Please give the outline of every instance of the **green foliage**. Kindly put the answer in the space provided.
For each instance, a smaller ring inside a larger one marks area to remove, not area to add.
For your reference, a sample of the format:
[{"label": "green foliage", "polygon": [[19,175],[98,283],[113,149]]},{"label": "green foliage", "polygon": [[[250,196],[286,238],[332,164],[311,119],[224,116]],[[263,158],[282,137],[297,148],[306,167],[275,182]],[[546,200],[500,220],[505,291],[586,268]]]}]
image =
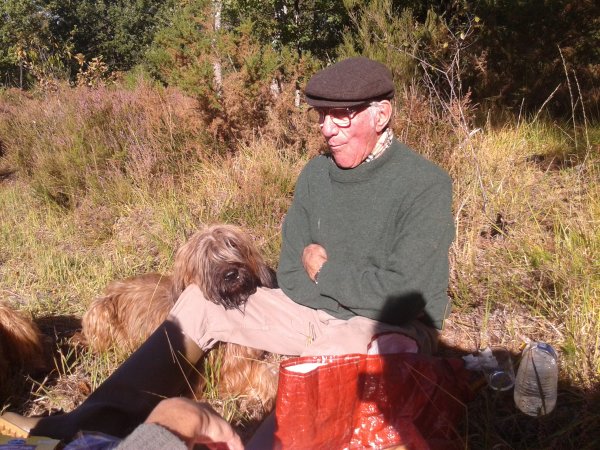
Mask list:
[{"label": "green foliage", "polygon": [[568,72],[577,76],[583,96],[595,115],[599,115],[598,104],[600,97],[597,86],[600,79],[600,4],[592,0],[577,1],[571,0],[487,0],[476,2],[473,6],[473,12],[481,17],[483,25],[481,37],[473,51],[479,56],[479,70],[473,72],[469,81],[478,98],[487,98],[497,103],[534,111],[543,104],[558,85],[559,89],[547,106],[555,113],[570,114],[571,110],[564,66],[559,50],[561,49]]},{"label": "green foliage", "polygon": [[409,81],[416,76],[417,61],[402,50],[411,50],[417,45],[422,26],[415,20],[412,10],[404,9],[398,14],[393,10],[392,0],[373,0],[375,1],[362,3],[350,2],[352,9],[351,17],[354,25],[354,33],[346,35],[340,52],[340,58],[361,55],[380,61],[391,68],[395,82],[400,85]]},{"label": "green foliage", "polygon": [[[584,115],[584,107],[573,108],[571,98],[584,98],[589,117],[600,117],[600,95],[597,87],[600,77],[600,6],[592,0],[517,0],[448,1],[398,0],[230,0],[226,1],[188,0],[4,0],[0,5],[0,84],[29,87],[35,80],[45,85],[63,77],[75,81],[78,72],[85,71],[94,58],[101,58],[108,71],[126,71],[143,62],[162,82],[180,86],[201,98],[214,129],[233,128],[232,136],[239,134],[220,95],[228,74],[243,71],[246,59],[264,57],[264,64],[249,63],[248,73],[236,80],[249,87],[250,109],[261,118],[268,100],[256,93],[270,84],[274,74],[297,74],[284,80],[301,84],[306,73],[298,72],[299,58],[309,58],[321,65],[348,55],[363,54],[385,62],[392,68],[399,83],[406,83],[424,72],[423,62],[441,70],[429,72],[436,90],[447,83],[445,72],[453,63],[455,86],[461,85],[463,95],[469,92],[476,104],[507,105],[534,111],[544,104],[552,113]],[[215,82],[216,64],[220,64],[223,78]],[[217,8],[222,25],[219,30],[214,30]],[[83,68],[73,58],[77,53],[84,56]],[[544,37],[544,45],[534,45],[540,35]],[[463,40],[457,53],[457,38]],[[467,40],[460,37],[471,32]]]},{"label": "green foliage", "polygon": [[449,19],[432,8],[423,9],[423,4],[418,13],[409,6],[398,7],[398,3],[409,5],[417,4],[422,2],[396,2],[389,0],[374,0],[366,2],[354,0],[345,0],[350,9],[354,33],[346,35],[340,51],[341,58],[360,54],[382,62],[391,68],[396,84],[400,87],[422,78],[424,72],[429,72],[434,89],[439,87],[448,80],[440,81],[452,60],[458,57],[457,52],[467,45],[466,42],[459,47],[458,43],[465,40],[469,21],[468,17],[457,13]]},{"label": "green foliage", "polygon": [[133,1],[91,0],[8,0],[0,4],[0,16],[3,20],[0,26],[0,72],[3,76],[0,83],[21,85],[21,78],[28,75],[38,80],[75,78],[79,66],[71,55],[82,54],[88,60],[101,57],[111,71],[129,69],[140,62],[153,37],[156,27],[164,13],[170,9],[175,0],[137,0]]},{"label": "green foliage", "polygon": [[250,15],[250,19],[237,16],[235,26],[230,22],[217,29],[215,18],[214,1],[184,3],[174,10],[170,20],[157,33],[147,57],[148,70],[166,84],[178,86],[198,100],[201,106],[200,111],[208,127],[222,144],[229,144],[232,139],[248,140],[267,123],[267,118],[275,101],[281,93],[284,84],[295,88],[296,82],[305,75],[305,69],[312,66],[306,62],[310,55],[303,57],[288,47],[277,48],[271,42],[263,43],[266,16]]},{"label": "green foliage", "polygon": [[220,105],[217,99],[217,88],[214,83],[213,52],[213,46],[228,46],[227,42],[217,41],[218,35],[213,31],[211,1],[203,1],[182,3],[179,7],[174,8],[169,19],[157,32],[152,45],[146,56],[146,60],[151,72],[166,84],[179,86],[186,92],[204,100],[203,105],[205,113],[214,115],[220,110]]},{"label": "green foliage", "polygon": [[47,0],[45,6],[48,14],[55,18],[52,22],[52,34],[64,41],[71,41],[74,48],[73,53],[81,53],[89,59],[102,56],[106,64],[113,70],[128,70],[140,61],[152,39],[158,22],[162,14],[174,4],[174,0],[76,0]]},{"label": "green foliage", "polygon": [[54,36],[51,29],[52,18],[39,2],[32,0],[5,0],[0,5],[0,73],[2,77],[0,84],[26,86],[33,80],[46,83],[64,77],[66,73],[64,61],[69,55],[70,45],[68,40],[62,41]]},{"label": "green foliage", "polygon": [[233,29],[245,22],[250,22],[254,24],[253,33],[262,45],[271,45],[275,49],[291,48],[301,54],[309,52],[320,59],[334,58],[337,45],[341,42],[349,24],[349,17],[342,0],[306,0],[302,1],[278,0],[259,1],[255,0],[235,0],[225,3],[223,14],[226,21]]},{"label": "green foliage", "polygon": [[0,4],[0,72],[3,78],[0,82],[5,84],[18,82],[21,75],[19,72],[19,67],[24,67],[20,63],[20,59],[19,44],[27,40],[35,28],[38,28],[36,15],[33,6],[30,2],[24,2],[17,0],[5,1]]}]

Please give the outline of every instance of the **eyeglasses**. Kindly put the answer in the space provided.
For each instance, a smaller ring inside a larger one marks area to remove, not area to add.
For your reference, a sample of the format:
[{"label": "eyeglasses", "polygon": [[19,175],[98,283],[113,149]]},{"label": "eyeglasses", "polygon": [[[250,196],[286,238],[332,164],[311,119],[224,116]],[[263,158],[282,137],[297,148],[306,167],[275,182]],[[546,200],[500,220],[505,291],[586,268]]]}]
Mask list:
[{"label": "eyeglasses", "polygon": [[332,122],[339,127],[350,127],[351,121],[358,113],[372,105],[374,103],[369,103],[352,107],[334,108],[309,108],[308,113],[310,120],[317,122],[321,125],[324,123],[326,116],[329,116]]}]

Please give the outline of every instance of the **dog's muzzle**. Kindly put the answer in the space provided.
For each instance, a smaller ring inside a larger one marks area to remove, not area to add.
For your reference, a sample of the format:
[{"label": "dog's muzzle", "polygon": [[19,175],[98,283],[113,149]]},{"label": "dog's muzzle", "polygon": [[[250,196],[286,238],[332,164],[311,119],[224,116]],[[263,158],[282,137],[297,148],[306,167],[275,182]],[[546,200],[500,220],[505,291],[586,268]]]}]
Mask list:
[{"label": "dog's muzzle", "polygon": [[227,309],[241,308],[246,302],[250,295],[254,294],[260,284],[259,278],[245,266],[236,266],[234,267],[229,267],[222,271],[218,283],[218,294],[215,303],[220,304]]}]

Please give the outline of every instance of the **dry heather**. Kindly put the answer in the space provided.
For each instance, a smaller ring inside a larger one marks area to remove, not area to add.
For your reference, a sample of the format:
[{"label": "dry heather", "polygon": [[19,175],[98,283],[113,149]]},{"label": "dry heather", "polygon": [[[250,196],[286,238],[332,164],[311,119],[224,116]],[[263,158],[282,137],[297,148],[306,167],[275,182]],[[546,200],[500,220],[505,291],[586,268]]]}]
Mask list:
[{"label": "dry heather", "polygon": [[[94,297],[112,279],[171,267],[173,252],[197,227],[214,222],[227,222],[246,227],[271,265],[277,264],[280,225],[293,194],[294,182],[303,164],[323,147],[317,131],[293,105],[293,89],[287,87],[268,109],[266,126],[246,133],[244,141],[224,147],[222,142],[214,142],[193,101],[173,89],[157,88],[141,81],[134,88],[65,88],[43,96],[31,96],[13,90],[1,93],[0,103],[0,299],[34,315],[43,332],[55,341],[55,370],[47,378],[16,378],[14,395],[4,400],[4,406],[30,413],[72,408],[113,370],[120,358],[110,354],[94,357],[77,345],[78,319]],[[433,115],[426,99],[408,90],[395,117],[396,135],[449,170],[454,180],[457,236],[451,252],[451,295],[454,307],[442,337],[448,354],[464,354],[493,343],[508,346],[516,357],[527,339],[550,341],[560,353],[560,390],[556,412],[541,419],[527,419],[516,411],[510,394],[494,395],[485,389],[469,409],[463,432],[471,448],[589,448],[598,437],[598,386],[600,382],[600,154],[598,129],[567,131],[535,120],[497,129],[487,126],[475,133],[457,133],[456,124]],[[232,400],[219,399],[226,416],[243,423],[243,414]]]}]

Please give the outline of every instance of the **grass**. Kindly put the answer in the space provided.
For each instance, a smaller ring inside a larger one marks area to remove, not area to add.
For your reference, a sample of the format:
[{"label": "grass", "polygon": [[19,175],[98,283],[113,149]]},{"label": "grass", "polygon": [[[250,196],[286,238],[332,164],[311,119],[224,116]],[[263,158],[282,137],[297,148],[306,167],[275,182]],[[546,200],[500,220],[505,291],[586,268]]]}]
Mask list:
[{"label": "grass", "polygon": [[[213,222],[235,223],[247,229],[270,264],[276,266],[280,245],[280,229],[300,169],[322,145],[318,132],[301,114],[283,106],[290,99],[284,95],[271,111],[267,127],[226,148],[213,141],[194,108],[194,101],[175,90],[159,88],[140,82],[129,88],[64,88],[40,97],[9,90],[0,94],[0,140],[4,154],[0,159],[0,173],[15,172],[0,179],[0,298],[31,314],[54,343],[56,367],[48,377],[15,378],[15,394],[2,405],[30,413],[72,408],[118,366],[121,357],[111,354],[93,355],[72,343],[83,311],[110,280],[154,270],[168,272],[176,248],[197,228]],[[524,120],[498,128],[487,125],[467,141],[451,134],[448,124],[432,125],[425,101],[412,101],[411,118],[396,114],[396,134],[450,171],[454,181],[454,210],[458,235],[451,250],[451,294],[454,309],[443,332],[443,343],[457,353],[467,353],[488,345],[505,345],[517,356],[527,339],[549,341],[560,354],[560,393],[555,413],[532,421],[516,411],[510,394],[495,394],[484,389],[469,408],[467,439],[469,448],[592,448],[599,438],[600,418],[597,408],[600,369],[600,127],[580,129],[538,120]],[[233,399],[221,399],[220,409],[232,420],[244,420]],[[209,384],[207,395],[217,399]]]},{"label": "grass", "polygon": [[[480,420],[470,420],[476,431],[469,437],[472,448],[573,448],[593,448],[597,443],[599,427],[594,422],[600,375],[598,363],[598,337],[600,333],[600,269],[598,257],[598,193],[598,142],[585,153],[578,153],[570,139],[558,130],[541,123],[524,123],[499,130],[486,130],[475,142],[481,169],[479,174],[462,168],[453,176],[458,180],[456,197],[460,208],[458,237],[454,250],[452,290],[458,314],[449,321],[468,322],[466,345],[483,347],[489,344],[503,344],[517,354],[528,339],[550,342],[560,353],[560,384],[559,405],[554,414],[541,419],[531,420],[516,412],[510,395],[486,392],[471,407],[471,412]],[[486,203],[482,203],[483,196],[480,186],[484,186]],[[475,176],[481,176],[481,183],[476,183]]]}]

